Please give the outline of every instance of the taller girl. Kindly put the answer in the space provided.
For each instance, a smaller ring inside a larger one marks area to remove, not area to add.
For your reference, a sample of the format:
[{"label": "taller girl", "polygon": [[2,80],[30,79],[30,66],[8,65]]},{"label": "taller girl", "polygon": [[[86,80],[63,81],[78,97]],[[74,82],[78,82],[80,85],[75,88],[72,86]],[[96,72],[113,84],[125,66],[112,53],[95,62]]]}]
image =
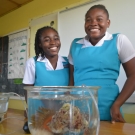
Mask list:
[{"label": "taller girl", "polygon": [[[109,14],[107,10],[104,5],[93,5],[87,12],[85,16],[85,31],[87,35],[83,38],[78,38],[73,40],[70,51],[69,55],[70,71],[70,85],[74,85],[76,86],[84,84],[88,86],[92,85],[101,86],[101,88],[98,92],[98,104],[100,115],[100,120],[112,120],[112,122],[117,121],[121,122],[125,122],[121,114],[120,109],[122,105],[129,97],[135,89],[135,51],[132,45],[126,36],[122,34],[109,34],[106,30],[110,25]],[[120,67],[121,62],[124,68],[127,78],[127,79],[122,90],[119,95],[119,89],[116,82],[119,75]]]}]

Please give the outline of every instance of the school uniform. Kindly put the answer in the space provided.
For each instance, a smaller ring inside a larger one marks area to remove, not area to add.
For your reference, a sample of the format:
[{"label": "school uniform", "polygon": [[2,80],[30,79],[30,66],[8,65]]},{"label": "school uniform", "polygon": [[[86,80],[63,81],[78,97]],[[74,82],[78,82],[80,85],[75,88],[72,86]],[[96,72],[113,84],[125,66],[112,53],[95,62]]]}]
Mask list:
[{"label": "school uniform", "polygon": [[[135,51],[132,45],[128,39],[127,38],[127,37],[121,34],[113,34],[113,35],[106,32],[105,36],[98,42],[95,46],[91,45],[87,36],[83,38],[78,38],[73,41],[70,50],[69,59],[69,63],[73,65],[74,65],[74,85],[77,86],[85,85],[88,86],[100,86],[100,88],[98,91],[98,106],[101,120],[111,120],[110,111],[110,109],[112,105],[116,99],[119,94],[119,89],[116,83],[116,81],[119,75],[120,66],[121,62],[124,63],[135,57]],[[123,44],[124,40],[127,43]],[[125,51],[125,45],[127,50]]]},{"label": "school uniform", "polygon": [[58,58],[56,70],[55,68],[54,70],[51,64],[47,58],[42,59],[42,57],[39,57],[36,61],[35,57],[28,59],[27,63],[26,61],[25,75],[24,73],[23,83],[26,84],[34,84],[34,86],[67,86],[69,82],[69,67],[68,59],[65,57],[59,56]]}]

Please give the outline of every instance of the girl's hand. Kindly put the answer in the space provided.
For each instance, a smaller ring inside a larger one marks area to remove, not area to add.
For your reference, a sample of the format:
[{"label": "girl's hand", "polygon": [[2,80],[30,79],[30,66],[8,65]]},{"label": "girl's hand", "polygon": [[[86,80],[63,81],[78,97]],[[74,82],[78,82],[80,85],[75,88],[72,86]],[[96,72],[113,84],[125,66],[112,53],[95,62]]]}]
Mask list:
[{"label": "girl's hand", "polygon": [[122,116],[120,112],[120,107],[116,106],[118,105],[113,104],[110,111],[112,119],[111,121],[112,123],[119,122],[125,123],[125,121]]}]

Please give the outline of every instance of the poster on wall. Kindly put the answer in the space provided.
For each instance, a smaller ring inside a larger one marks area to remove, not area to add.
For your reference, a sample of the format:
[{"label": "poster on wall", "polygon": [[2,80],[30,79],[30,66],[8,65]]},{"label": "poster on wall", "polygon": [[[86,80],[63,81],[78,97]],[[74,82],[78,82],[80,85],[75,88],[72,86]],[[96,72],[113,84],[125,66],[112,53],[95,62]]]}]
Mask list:
[{"label": "poster on wall", "polygon": [[10,79],[23,78],[24,74],[24,68],[27,56],[27,45],[28,31],[26,30],[24,31],[23,31],[10,35],[9,36],[9,41],[8,56],[8,79]]}]

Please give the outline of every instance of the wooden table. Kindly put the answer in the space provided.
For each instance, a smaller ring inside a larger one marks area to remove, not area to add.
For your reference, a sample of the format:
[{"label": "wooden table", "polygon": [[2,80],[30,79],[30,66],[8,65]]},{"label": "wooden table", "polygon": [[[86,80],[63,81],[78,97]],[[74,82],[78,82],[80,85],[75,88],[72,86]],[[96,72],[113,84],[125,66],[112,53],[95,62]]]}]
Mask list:
[{"label": "wooden table", "polygon": [[[0,124],[0,135],[3,134],[5,134],[10,132],[17,131],[11,134],[14,135],[26,135],[22,128],[26,120],[26,117],[25,119],[23,111],[15,110],[13,110],[9,109],[7,115],[6,113],[6,117],[11,117],[11,116],[20,118],[22,121],[15,119],[10,119],[6,120],[1,123]],[[109,122],[101,121],[100,126],[100,131],[99,135],[135,135],[135,124],[123,123],[118,123],[112,124]],[[26,134],[29,135],[31,134]]]}]

